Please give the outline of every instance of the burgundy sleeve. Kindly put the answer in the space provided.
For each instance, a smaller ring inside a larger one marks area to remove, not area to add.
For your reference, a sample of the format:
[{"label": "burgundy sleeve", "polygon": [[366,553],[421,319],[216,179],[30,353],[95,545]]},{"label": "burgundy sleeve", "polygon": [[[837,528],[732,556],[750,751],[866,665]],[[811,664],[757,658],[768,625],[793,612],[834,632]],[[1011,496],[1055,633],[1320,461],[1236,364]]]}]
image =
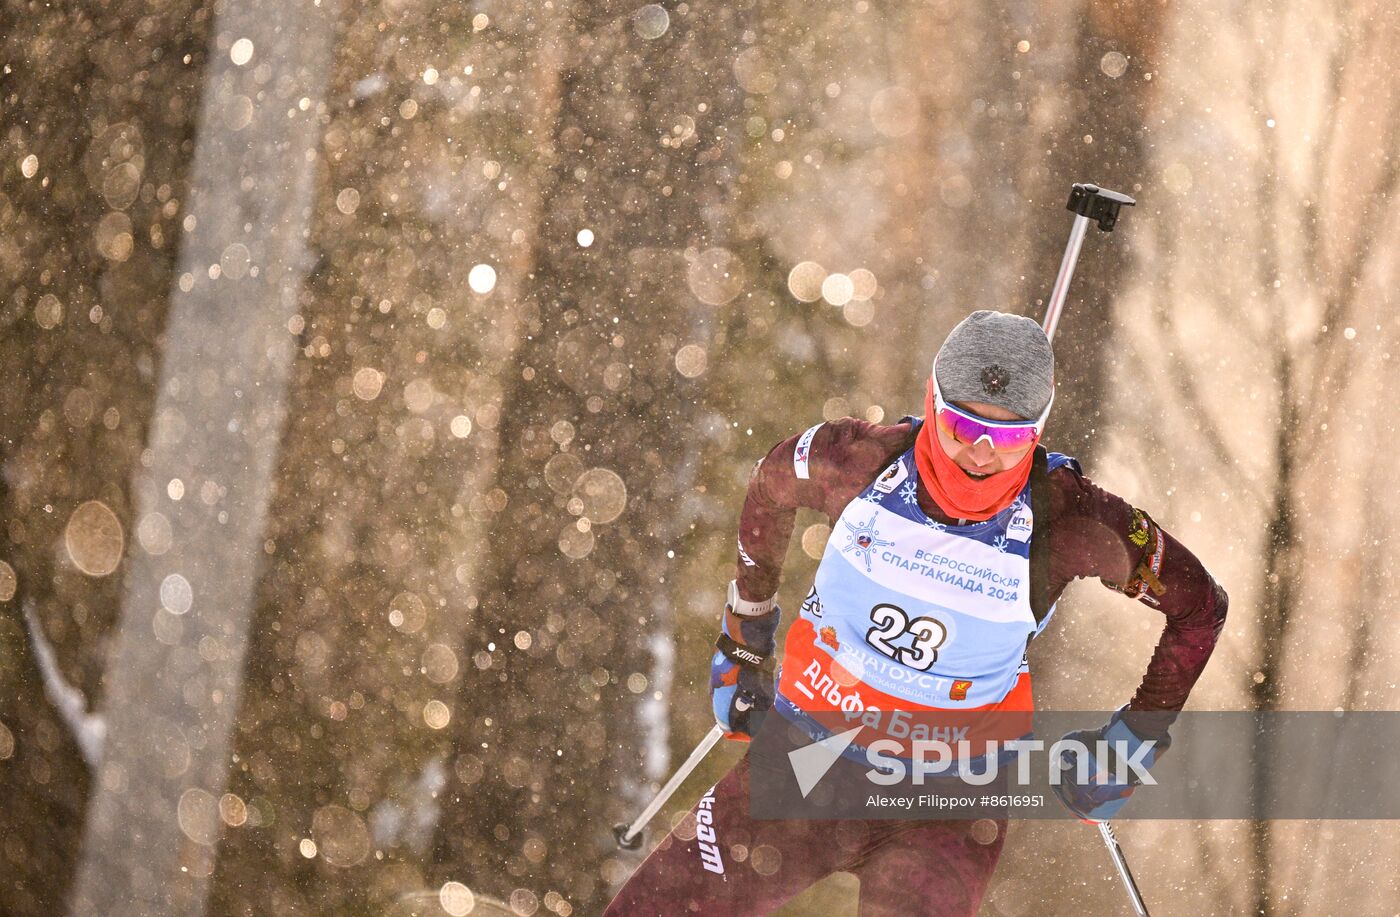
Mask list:
[{"label": "burgundy sleeve", "polygon": [[806,478],[798,476],[794,456],[806,430],[775,445],[753,469],[740,517],[736,579],[741,598],[761,602],[776,594],[798,507],[819,510],[833,523],[847,503],[866,487],[892,455],[908,447],[910,425],[878,426],[857,418],[845,418],[820,424],[807,444]]},{"label": "burgundy sleeve", "polygon": [[750,475],[746,496],[740,515],[736,580],[740,597],[749,601],[762,602],[774,595],[778,589],[785,555],[794,525],[797,507],[797,480],[792,467],[792,458],[798,437],[794,436],[780,442],[755,464]]},{"label": "burgundy sleeve", "polygon": [[[1147,591],[1139,600],[1163,613],[1166,623],[1142,681],[1128,706],[1131,711],[1180,711],[1215,647],[1227,614],[1227,594],[1192,553],[1162,529],[1163,546],[1158,577],[1163,592]],[[1142,517],[1130,504],[1067,467],[1053,473],[1050,578],[1051,597],[1057,597],[1072,578],[1095,576],[1107,585],[1128,583],[1146,550],[1130,538]]]}]

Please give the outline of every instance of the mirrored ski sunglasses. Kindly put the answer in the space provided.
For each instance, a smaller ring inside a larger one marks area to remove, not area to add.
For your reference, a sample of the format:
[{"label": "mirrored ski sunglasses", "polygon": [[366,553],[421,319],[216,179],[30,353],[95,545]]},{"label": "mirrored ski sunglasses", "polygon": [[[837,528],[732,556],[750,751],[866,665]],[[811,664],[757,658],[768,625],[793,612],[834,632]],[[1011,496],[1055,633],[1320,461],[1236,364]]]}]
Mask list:
[{"label": "mirrored ski sunglasses", "polygon": [[938,386],[935,372],[930,375],[934,396],[934,416],[939,428],[957,441],[969,445],[975,444],[985,437],[994,450],[1007,452],[1021,450],[1033,445],[1043,430],[1054,401],[1053,387],[1050,400],[1039,417],[1033,421],[993,421],[962,410],[950,404],[944,399]]}]

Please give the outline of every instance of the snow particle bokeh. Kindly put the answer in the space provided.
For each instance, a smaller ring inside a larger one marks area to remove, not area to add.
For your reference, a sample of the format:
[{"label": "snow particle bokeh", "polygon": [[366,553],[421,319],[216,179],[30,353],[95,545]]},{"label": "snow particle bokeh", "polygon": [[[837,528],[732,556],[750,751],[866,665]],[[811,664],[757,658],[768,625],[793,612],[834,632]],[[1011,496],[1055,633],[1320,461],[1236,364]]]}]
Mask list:
[{"label": "snow particle bokeh", "polygon": [[871,122],[879,133],[892,138],[902,137],[912,132],[919,124],[920,106],[917,96],[911,91],[903,87],[893,86],[881,90],[874,95],[870,107]]},{"label": "snow particle bokeh", "polygon": [[826,270],[818,263],[811,261],[803,261],[794,266],[789,273],[787,283],[789,291],[800,302],[814,302],[822,297],[822,287],[827,275]]},{"label": "snow particle bokeh", "polygon": [[461,439],[467,438],[470,434],[472,430],[472,422],[470,418],[464,415],[456,415],[451,420],[449,426],[450,431],[454,437]]},{"label": "snow particle bokeh", "polygon": [[136,525],[136,539],[147,553],[155,557],[168,552],[174,542],[174,534],[171,530],[171,521],[161,512],[147,512]]},{"label": "snow particle bokeh", "polygon": [[349,215],[353,215],[358,208],[360,203],[360,194],[358,190],[352,187],[345,187],[337,195],[335,203],[337,208],[342,214]]},{"label": "snow particle bokeh", "polygon": [[476,901],[473,892],[465,885],[456,881],[448,881],[441,886],[438,895],[438,901],[441,908],[451,917],[465,917],[475,909]]},{"label": "snow particle bokeh", "polygon": [[825,421],[830,422],[851,415],[851,409],[849,401],[841,396],[835,396],[823,402],[822,414]]},{"label": "snow particle bokeh", "polygon": [[100,577],[111,574],[120,563],[124,546],[124,534],[120,521],[112,510],[100,501],[89,501],[79,505],[70,516],[64,531],[64,543],[69,558],[80,571],[89,576]]},{"label": "snow particle bokeh", "polygon": [[468,275],[468,284],[472,291],[478,294],[486,294],[491,292],[496,285],[497,275],[495,270],[491,265],[482,263],[471,268]]},{"label": "snow particle bokeh", "polygon": [[849,276],[842,273],[831,273],[824,279],[821,288],[822,298],[831,305],[839,307],[847,304],[854,296],[854,285]]},{"label": "snow particle bokeh", "polygon": [[714,247],[701,252],[690,264],[687,273],[687,282],[692,293],[702,302],[712,306],[724,305],[738,296],[743,289],[745,278],[742,264],[737,256],[724,248]]},{"label": "snow particle bokeh", "polygon": [[179,644],[183,636],[184,626],[182,619],[162,607],[157,609],[152,618],[151,625],[152,633],[161,644],[169,646],[174,646]]},{"label": "snow particle bokeh", "polygon": [[878,289],[877,279],[873,272],[864,268],[860,268],[853,271],[848,275],[852,285],[852,299],[860,301],[869,300],[873,298]]},{"label": "snow particle bokeh", "polygon": [[37,156],[33,154],[29,154],[20,161],[20,168],[22,176],[27,179],[32,178],[37,174],[39,166],[39,161]]},{"label": "snow particle bokeh", "polygon": [[426,411],[432,406],[435,396],[435,392],[430,381],[426,379],[420,378],[411,381],[405,385],[403,396],[405,405],[411,413],[420,414]]},{"label": "snow particle bokeh", "polygon": [[366,858],[370,849],[370,839],[368,829],[359,815],[347,808],[337,805],[326,805],[316,811],[312,820],[312,836],[314,847],[326,862],[333,866],[344,868],[355,866]]},{"label": "snow particle bokeh", "polygon": [[162,582],[159,590],[161,605],[173,615],[182,615],[188,612],[192,606],[193,600],[193,591],[190,583],[184,576],[178,573],[173,573],[166,576]]},{"label": "snow particle bokeh", "polygon": [[0,722],[0,761],[7,760],[13,756],[15,749],[15,739],[12,731],[2,722]]},{"label": "snow particle bokeh", "polygon": [[253,57],[255,48],[253,42],[246,37],[236,40],[232,45],[229,52],[231,61],[237,66],[242,67],[249,63]]},{"label": "snow particle bokeh", "polygon": [[589,470],[579,477],[574,486],[575,493],[581,500],[581,515],[587,517],[592,523],[603,524],[614,521],[625,509],[627,498],[627,489],[624,481],[618,474],[607,468],[598,467]]},{"label": "snow particle bokeh", "polygon": [[196,787],[185,790],[177,803],[177,820],[182,833],[194,843],[204,846],[212,846],[217,843],[221,830],[218,799],[206,790]]},{"label": "snow particle bokeh", "polygon": [[874,318],[874,305],[868,301],[853,299],[842,308],[842,314],[845,321],[853,327],[863,327],[869,324]]},{"label": "snow particle bokeh", "polygon": [[774,846],[765,844],[755,847],[750,854],[750,865],[759,875],[768,876],[776,874],[781,867],[782,853]]},{"label": "snow particle bokeh", "polygon": [[595,544],[595,537],[591,530],[581,531],[574,523],[564,527],[559,537],[558,544],[560,551],[567,557],[574,560],[580,560],[588,556]]},{"label": "snow particle bokeh", "polygon": [[5,561],[0,561],[0,602],[9,602],[17,592],[18,579],[13,567]]},{"label": "snow particle bokeh", "polygon": [[317,853],[317,845],[311,838],[303,838],[299,843],[298,848],[301,855],[307,859],[311,859],[315,857]]},{"label": "snow particle bokeh", "polygon": [[248,816],[248,810],[245,802],[238,795],[227,793],[219,799],[219,811],[221,819],[225,824],[231,827],[238,827],[246,823]]},{"label": "snow particle bokeh", "polygon": [[356,397],[364,401],[372,401],[377,398],[382,390],[385,379],[385,374],[378,370],[370,367],[365,367],[358,370],[354,375],[352,381],[352,390]]},{"label": "snow particle bokeh", "polygon": [[429,701],[424,705],[422,715],[424,722],[431,728],[437,730],[445,728],[450,723],[451,715],[449,708],[441,701],[435,699]]},{"label": "snow particle bokeh", "polygon": [[826,543],[831,533],[831,527],[822,523],[817,523],[809,526],[804,530],[801,539],[802,550],[812,559],[820,560],[823,555]]},{"label": "snow particle bokeh", "polygon": [[35,307],[34,314],[35,321],[43,330],[52,330],[63,322],[65,314],[65,306],[57,297],[49,292],[40,297]]},{"label": "snow particle bokeh", "polygon": [[550,438],[556,443],[562,446],[566,446],[574,439],[576,432],[574,425],[566,420],[558,420],[550,427]]},{"label": "snow particle bokeh", "polygon": [[445,684],[452,681],[457,675],[459,668],[457,656],[451,648],[442,643],[433,643],[425,650],[422,659],[423,672],[430,681],[439,684]]},{"label": "snow particle bokeh", "polygon": [[974,841],[983,845],[989,845],[995,842],[999,833],[999,829],[995,821],[988,819],[979,819],[972,824],[970,832]]},{"label": "snow particle bokeh", "polygon": [[693,379],[702,375],[707,367],[707,352],[704,347],[694,344],[688,344],[678,349],[674,360],[677,371],[686,378]]},{"label": "snow particle bokeh", "polygon": [[390,603],[389,620],[391,625],[405,633],[417,633],[425,626],[427,619],[426,605],[420,597],[411,592],[401,592],[394,596]]},{"label": "snow particle bokeh", "polygon": [[509,905],[512,913],[521,917],[532,917],[538,909],[539,901],[534,892],[523,888],[516,888],[510,895]]},{"label": "snow particle bokeh", "polygon": [[573,490],[575,483],[586,469],[582,459],[573,453],[558,453],[546,461],[544,468],[545,483],[556,493],[566,494]]},{"label": "snow particle bokeh", "polygon": [[109,213],[100,220],[94,234],[94,241],[97,251],[107,260],[120,263],[126,261],[131,255],[134,245],[131,220],[125,212],[115,211]]},{"label": "snow particle bokeh", "polygon": [[1111,78],[1116,79],[1122,76],[1128,68],[1128,59],[1119,51],[1110,51],[1103,55],[1099,65],[1102,72]]},{"label": "snow particle bokeh", "polygon": [[669,27],[670,21],[669,14],[665,8],[658,4],[648,4],[639,8],[633,15],[633,27],[636,34],[640,37],[647,40],[653,40],[665,34]]},{"label": "snow particle bokeh", "polygon": [[585,228],[578,231],[576,238],[577,244],[584,248],[589,248],[595,240],[595,234],[591,229]]},{"label": "snow particle bokeh", "polygon": [[115,164],[102,179],[101,193],[108,206],[114,210],[125,210],[135,201],[139,193],[143,173],[131,161]]},{"label": "snow particle bokeh", "polygon": [[248,248],[241,243],[236,242],[227,246],[220,255],[220,264],[222,276],[235,280],[243,278],[249,274],[251,266],[251,254]]},{"label": "snow particle bokeh", "polygon": [[777,80],[762,49],[758,47],[751,47],[736,56],[733,65],[733,70],[737,82],[744,91],[751,94],[764,94],[772,92],[777,87]]}]

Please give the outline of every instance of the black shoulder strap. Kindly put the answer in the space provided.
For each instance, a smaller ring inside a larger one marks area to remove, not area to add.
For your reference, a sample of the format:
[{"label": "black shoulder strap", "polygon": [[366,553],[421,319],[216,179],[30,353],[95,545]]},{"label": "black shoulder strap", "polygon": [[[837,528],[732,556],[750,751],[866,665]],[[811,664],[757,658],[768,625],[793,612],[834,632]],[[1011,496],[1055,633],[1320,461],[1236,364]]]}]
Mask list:
[{"label": "black shoulder strap", "polygon": [[1048,455],[1045,447],[1036,445],[1030,478],[1033,525],[1030,546],[1030,597],[1032,610],[1037,627],[1043,622],[1049,611],[1049,567],[1050,547],[1049,543],[1050,499],[1048,475]]}]

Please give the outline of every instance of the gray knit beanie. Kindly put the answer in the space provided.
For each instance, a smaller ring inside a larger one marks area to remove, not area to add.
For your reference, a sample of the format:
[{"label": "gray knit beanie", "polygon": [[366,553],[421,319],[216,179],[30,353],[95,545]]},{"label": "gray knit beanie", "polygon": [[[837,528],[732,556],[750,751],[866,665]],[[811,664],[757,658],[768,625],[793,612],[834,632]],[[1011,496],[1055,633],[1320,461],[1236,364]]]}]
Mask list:
[{"label": "gray knit beanie", "polygon": [[942,395],[947,402],[980,402],[1004,408],[1025,419],[1036,419],[1050,402],[1053,391],[1054,356],[1050,343],[1040,325],[1027,317],[981,309],[971,314],[952,330],[935,358],[933,369]]}]

